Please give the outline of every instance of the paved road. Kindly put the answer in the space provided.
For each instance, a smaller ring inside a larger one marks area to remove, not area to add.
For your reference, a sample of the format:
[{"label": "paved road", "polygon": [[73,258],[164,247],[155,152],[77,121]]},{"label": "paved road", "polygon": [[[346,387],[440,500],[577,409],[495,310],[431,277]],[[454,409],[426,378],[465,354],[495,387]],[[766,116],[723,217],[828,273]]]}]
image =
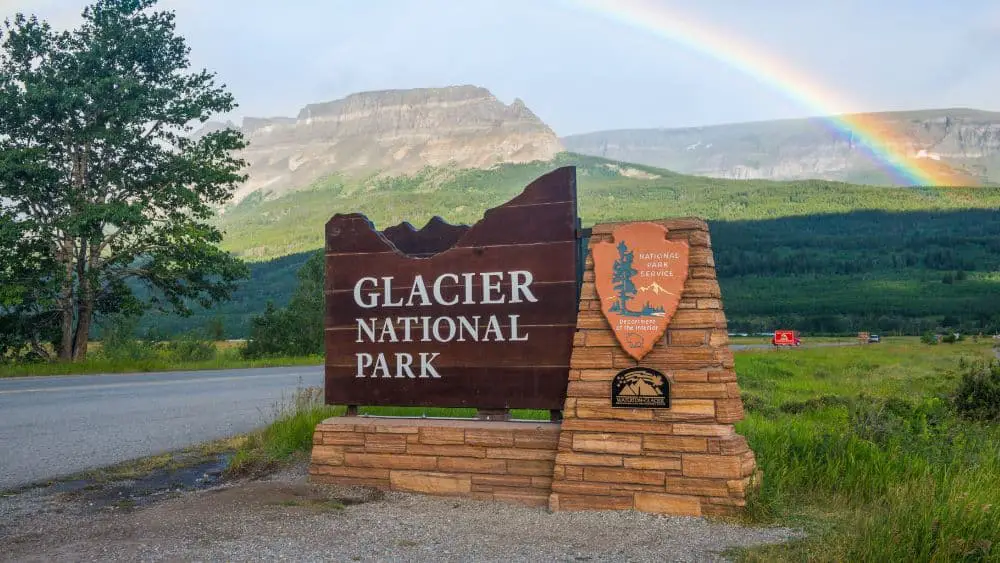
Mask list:
[{"label": "paved road", "polygon": [[291,401],[297,387],[322,386],[322,366],[118,375],[102,375],[0,379],[0,490],[136,458],[164,452],[249,431],[271,419],[277,403]]}]

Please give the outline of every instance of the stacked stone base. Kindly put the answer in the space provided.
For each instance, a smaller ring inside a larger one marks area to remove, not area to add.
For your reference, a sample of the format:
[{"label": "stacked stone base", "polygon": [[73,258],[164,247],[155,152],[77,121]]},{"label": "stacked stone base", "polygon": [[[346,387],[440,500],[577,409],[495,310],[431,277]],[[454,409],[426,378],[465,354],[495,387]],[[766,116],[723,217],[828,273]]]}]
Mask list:
[{"label": "stacked stone base", "polygon": [[[592,254],[586,261],[559,448],[553,478],[552,510],[621,509],[681,515],[728,515],[738,513],[745,504],[746,492],[758,476],[753,452],[732,425],[744,416],[727,330],[707,225],[697,218],[657,221],[668,229],[668,238],[689,244],[689,275],[676,311],[664,335],[639,363],[621,348],[603,313],[595,285]],[[642,365],[664,372],[670,382],[670,409],[611,408],[610,385],[618,370]],[[592,229],[591,245],[613,241],[614,225],[597,225]]]},{"label": "stacked stone base", "polygon": [[372,486],[380,489],[511,502],[536,506],[548,506],[560,424],[544,422],[510,422],[400,418],[335,417],[322,422],[316,427],[310,472],[311,482]]},{"label": "stacked stone base", "polygon": [[735,515],[745,504],[745,494],[755,480],[755,459],[744,438],[734,433],[731,426],[668,424],[652,421],[621,421],[563,420],[562,445],[556,461],[549,508],[554,511],[581,510],[629,510],[678,515],[703,516]]}]

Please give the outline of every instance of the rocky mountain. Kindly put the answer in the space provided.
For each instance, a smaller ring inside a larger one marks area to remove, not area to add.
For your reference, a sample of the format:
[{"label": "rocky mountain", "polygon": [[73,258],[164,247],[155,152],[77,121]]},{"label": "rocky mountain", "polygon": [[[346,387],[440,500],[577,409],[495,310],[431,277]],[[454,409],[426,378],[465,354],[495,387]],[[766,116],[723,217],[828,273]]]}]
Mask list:
[{"label": "rocky mountain", "polygon": [[[267,197],[276,197],[293,190],[305,188],[320,178],[335,173],[347,176],[412,173],[426,166],[453,165],[462,168],[487,168],[499,163],[518,163],[549,160],[563,150],[557,135],[518,99],[506,106],[485,88],[467,85],[454,87],[377,91],[353,94],[338,100],[307,105],[295,117],[245,118],[240,128],[248,138],[249,146],[241,156],[250,163],[248,182],[237,191],[235,202],[261,189]],[[195,135],[226,126],[220,123],[209,122]]]},{"label": "rocky mountain", "polygon": [[[814,178],[873,184],[903,184],[880,167],[861,144],[863,140],[835,129],[828,119],[815,118],[747,123],[678,129],[643,129],[604,131],[565,137],[561,140],[568,151],[665,168],[684,173],[723,178],[746,179],[756,178],[784,180]],[[851,116],[878,131],[878,137],[889,139],[893,149],[899,151],[940,175],[950,178],[955,186],[1000,181],[1000,113],[963,109],[944,109],[912,112],[892,112]]]}]

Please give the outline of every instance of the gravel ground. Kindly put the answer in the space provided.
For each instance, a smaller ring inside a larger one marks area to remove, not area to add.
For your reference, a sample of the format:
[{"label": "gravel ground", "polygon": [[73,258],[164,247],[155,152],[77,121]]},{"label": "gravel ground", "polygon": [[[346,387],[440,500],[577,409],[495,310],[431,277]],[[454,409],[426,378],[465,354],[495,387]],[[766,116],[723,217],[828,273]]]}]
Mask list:
[{"label": "gravel ground", "polygon": [[312,561],[719,561],[726,548],[787,541],[799,533],[786,528],[747,528],[695,518],[664,517],[634,512],[583,512],[550,514],[544,509],[458,499],[382,492],[361,488],[310,485],[306,482],[304,464],[263,480],[230,484],[203,491],[185,493],[141,507],[115,506],[99,508],[84,495],[73,496],[36,489],[0,499],[0,561],[160,561],[164,560],[237,561],[285,560]]}]

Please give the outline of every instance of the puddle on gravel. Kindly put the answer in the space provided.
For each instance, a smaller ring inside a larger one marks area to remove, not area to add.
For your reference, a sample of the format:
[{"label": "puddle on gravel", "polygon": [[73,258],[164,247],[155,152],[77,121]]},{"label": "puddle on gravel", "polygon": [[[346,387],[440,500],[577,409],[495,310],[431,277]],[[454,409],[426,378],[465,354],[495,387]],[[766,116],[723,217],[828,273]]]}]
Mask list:
[{"label": "puddle on gravel", "polygon": [[93,510],[115,509],[128,510],[189,491],[209,488],[221,482],[223,472],[227,467],[232,454],[225,453],[212,456],[200,461],[192,462],[178,461],[131,478],[102,477],[92,478],[78,478],[56,482],[44,488],[50,492],[58,495],[67,500],[81,501]]}]

